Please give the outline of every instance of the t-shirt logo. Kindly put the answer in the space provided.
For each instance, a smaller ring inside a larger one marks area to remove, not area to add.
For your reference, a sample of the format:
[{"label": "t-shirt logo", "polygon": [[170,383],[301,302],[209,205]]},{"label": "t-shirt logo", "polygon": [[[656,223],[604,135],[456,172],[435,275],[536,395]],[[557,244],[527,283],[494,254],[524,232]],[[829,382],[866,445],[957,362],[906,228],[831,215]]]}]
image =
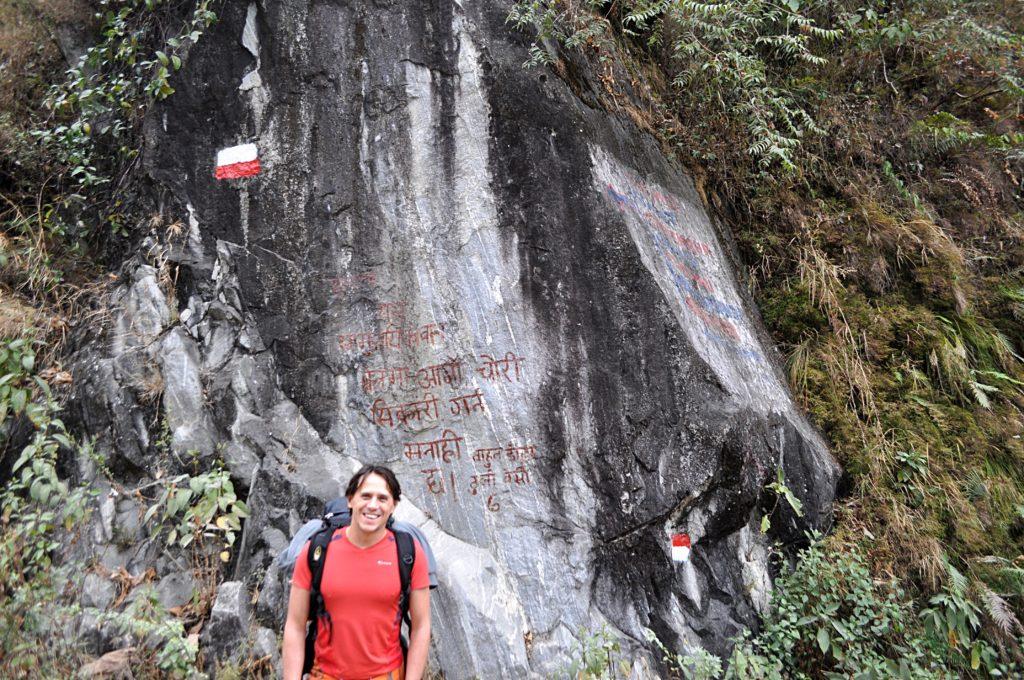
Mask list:
[{"label": "t-shirt logo", "polygon": [[393,563],[389,561],[386,561],[378,559],[377,562],[378,566],[392,566]]}]

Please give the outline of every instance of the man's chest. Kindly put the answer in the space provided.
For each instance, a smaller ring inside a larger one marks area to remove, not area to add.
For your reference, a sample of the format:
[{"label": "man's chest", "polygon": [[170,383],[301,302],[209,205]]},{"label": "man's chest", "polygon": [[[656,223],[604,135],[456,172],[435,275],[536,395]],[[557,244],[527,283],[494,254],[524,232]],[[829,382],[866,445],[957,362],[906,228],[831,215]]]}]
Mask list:
[{"label": "man's chest", "polygon": [[328,549],[321,589],[327,606],[371,606],[375,604],[386,605],[396,604],[400,593],[400,580],[397,562],[397,553],[392,543],[382,549],[359,551],[335,541]]}]

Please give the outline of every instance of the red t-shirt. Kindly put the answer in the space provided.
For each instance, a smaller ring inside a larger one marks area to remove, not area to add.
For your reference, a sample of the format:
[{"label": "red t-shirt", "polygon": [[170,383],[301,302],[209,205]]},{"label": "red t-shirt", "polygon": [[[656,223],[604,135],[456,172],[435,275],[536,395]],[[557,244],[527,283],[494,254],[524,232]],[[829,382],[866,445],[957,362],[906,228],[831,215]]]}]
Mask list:
[{"label": "red t-shirt", "polygon": [[[322,619],[318,625],[315,649],[315,661],[327,675],[344,678],[370,678],[397,669],[403,661],[400,639],[399,605],[401,586],[398,565],[397,543],[392,532],[388,531],[383,539],[369,548],[361,549],[349,542],[345,535],[346,527],[335,531],[327,551],[321,587],[326,609],[331,617],[333,634]],[[416,557],[411,576],[411,590],[429,587],[428,566],[421,547],[414,539]],[[292,586],[306,590],[311,590],[311,573],[307,562],[308,542],[298,556],[293,573]]]}]

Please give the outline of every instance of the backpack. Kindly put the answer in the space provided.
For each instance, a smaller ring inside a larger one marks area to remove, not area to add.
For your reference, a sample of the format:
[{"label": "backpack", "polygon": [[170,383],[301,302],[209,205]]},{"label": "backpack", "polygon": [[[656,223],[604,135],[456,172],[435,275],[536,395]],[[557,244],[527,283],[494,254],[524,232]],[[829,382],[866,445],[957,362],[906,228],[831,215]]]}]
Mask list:
[{"label": "backpack", "polygon": [[[288,547],[278,556],[278,564],[283,567],[292,568],[302,548],[308,543],[307,563],[311,574],[310,605],[306,634],[303,676],[312,669],[319,620],[324,619],[330,636],[333,630],[330,616],[326,609],[320,586],[328,547],[335,531],[350,524],[352,517],[345,498],[338,498],[327,503],[323,517],[319,520],[311,520],[298,531]],[[431,588],[437,587],[433,555],[425,538],[417,528],[402,522],[395,522],[391,516],[386,525],[395,536],[400,580],[399,621],[410,627],[410,617],[408,612],[412,570],[415,562],[414,535],[427,555]],[[406,637],[400,634],[403,656],[407,651]]]}]

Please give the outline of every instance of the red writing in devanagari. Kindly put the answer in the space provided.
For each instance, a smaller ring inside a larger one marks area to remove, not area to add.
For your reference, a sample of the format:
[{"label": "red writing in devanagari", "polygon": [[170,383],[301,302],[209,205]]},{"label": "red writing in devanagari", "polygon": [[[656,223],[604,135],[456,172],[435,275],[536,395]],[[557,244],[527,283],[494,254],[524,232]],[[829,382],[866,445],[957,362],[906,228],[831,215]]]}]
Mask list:
[{"label": "red writing in devanagari", "polygon": [[410,461],[428,458],[446,463],[461,459],[461,444],[464,439],[450,430],[444,430],[440,439],[422,442],[408,442],[404,444],[404,455]]},{"label": "red writing in devanagari", "polygon": [[409,423],[414,421],[418,423],[424,419],[436,421],[439,417],[438,406],[438,398],[428,393],[421,399],[404,403],[388,404],[382,399],[375,400],[371,407],[371,414],[372,420],[376,425],[392,427]]},{"label": "red writing in devanagari", "polygon": [[373,368],[366,369],[361,380],[362,389],[366,393],[371,394],[395,389],[404,390],[419,388],[426,389],[445,386],[454,387],[462,384],[463,378],[462,362],[458,359],[450,359],[444,362],[423,367],[414,371],[405,366]]},{"label": "red writing in devanagari", "polygon": [[506,458],[511,462],[524,462],[538,459],[537,458],[536,448],[532,445],[517,446],[510,443],[505,449]]},{"label": "red writing in devanagari", "polygon": [[459,396],[449,399],[451,414],[456,416],[464,414],[468,415],[477,412],[486,412],[486,408],[483,400],[483,396],[481,391],[477,388],[473,393]]},{"label": "red writing in devanagari", "polygon": [[476,369],[477,373],[486,380],[494,382],[503,379],[509,382],[520,381],[520,367],[526,358],[517,356],[514,352],[507,352],[504,357],[496,358],[489,354],[478,355],[482,362]]},{"label": "red writing in devanagari", "polygon": [[339,346],[342,351],[358,350],[365,355],[380,351],[396,350],[404,348],[415,348],[421,345],[436,346],[444,341],[444,324],[431,323],[415,328],[393,328],[372,332],[343,334],[339,336]]},{"label": "red writing in devanagari", "polygon": [[453,471],[446,476],[443,471],[437,468],[428,468],[420,471],[425,477],[424,481],[428,491],[433,494],[437,495],[441,495],[449,493],[455,493],[456,489],[455,478]]},{"label": "red writing in devanagari", "polygon": [[406,303],[402,301],[397,302],[382,302],[377,304],[377,317],[385,327],[391,327],[401,325],[405,323],[406,313]]}]

